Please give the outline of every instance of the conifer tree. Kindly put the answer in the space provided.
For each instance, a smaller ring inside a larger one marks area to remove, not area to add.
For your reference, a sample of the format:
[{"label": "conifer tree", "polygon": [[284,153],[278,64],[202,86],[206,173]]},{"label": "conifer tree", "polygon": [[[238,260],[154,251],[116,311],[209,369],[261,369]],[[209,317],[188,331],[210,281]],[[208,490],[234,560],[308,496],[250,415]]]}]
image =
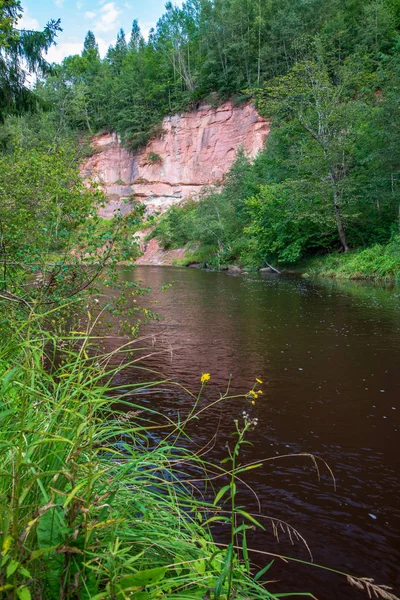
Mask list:
[{"label": "conifer tree", "polygon": [[35,31],[18,28],[18,24],[23,12],[20,0],[0,0],[0,118],[2,122],[7,114],[13,112],[20,112],[32,106],[38,98],[30,91],[26,85],[28,74],[44,75],[50,71],[50,66],[44,55],[54,43],[57,33],[61,31],[60,20],[50,20],[42,31]]}]

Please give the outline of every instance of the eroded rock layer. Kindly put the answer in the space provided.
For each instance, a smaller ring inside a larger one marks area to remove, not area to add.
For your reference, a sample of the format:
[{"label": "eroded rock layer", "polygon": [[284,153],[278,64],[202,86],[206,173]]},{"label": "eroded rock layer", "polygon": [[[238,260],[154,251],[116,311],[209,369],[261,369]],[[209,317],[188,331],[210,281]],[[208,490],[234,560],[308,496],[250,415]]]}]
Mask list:
[{"label": "eroded rock layer", "polygon": [[229,101],[217,108],[204,107],[192,112],[166,117],[163,122],[163,134],[158,138],[152,139],[142,151],[132,154],[121,146],[116,134],[106,134],[94,137],[92,141],[95,151],[82,167],[83,177],[99,182],[108,198],[108,203],[101,211],[102,217],[111,218],[116,210],[120,210],[124,213],[129,212],[132,200],[139,200],[144,203],[149,214],[165,211],[172,205],[190,197],[196,198],[204,187],[219,183],[230,168],[240,147],[253,158],[262,148],[269,132],[269,123],[260,117],[252,104],[235,106]]}]

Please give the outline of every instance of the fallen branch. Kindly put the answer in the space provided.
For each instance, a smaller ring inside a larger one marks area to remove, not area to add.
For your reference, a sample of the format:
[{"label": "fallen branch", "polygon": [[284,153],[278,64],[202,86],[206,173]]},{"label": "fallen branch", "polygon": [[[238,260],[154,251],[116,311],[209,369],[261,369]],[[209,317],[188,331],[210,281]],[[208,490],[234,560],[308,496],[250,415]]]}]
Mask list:
[{"label": "fallen branch", "polygon": [[270,264],[265,260],[266,261],[264,261],[267,266],[273,271],[278,274],[281,274],[281,272]]}]

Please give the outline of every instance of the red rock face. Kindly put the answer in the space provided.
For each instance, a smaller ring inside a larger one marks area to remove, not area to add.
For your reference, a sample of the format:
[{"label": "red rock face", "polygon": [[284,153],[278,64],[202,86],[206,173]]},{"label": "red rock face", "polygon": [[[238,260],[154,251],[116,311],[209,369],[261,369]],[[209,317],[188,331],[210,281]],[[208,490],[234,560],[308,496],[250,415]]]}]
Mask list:
[{"label": "red rock face", "polygon": [[95,137],[92,141],[96,153],[86,161],[82,168],[82,172],[85,178],[94,180],[101,184],[109,200],[108,204],[100,213],[103,217],[111,218],[116,210],[120,210],[124,213],[130,210],[129,198],[134,198],[144,203],[149,214],[165,211],[172,205],[191,197],[197,198],[204,187],[220,183],[234,161],[237,152],[241,147],[252,158],[262,149],[269,132],[269,123],[260,117],[252,104],[233,106],[231,102],[227,102],[216,109],[205,107],[193,112],[167,117],[163,121],[163,132],[160,138],[152,139],[143,150],[134,155],[122,148],[115,133]]}]

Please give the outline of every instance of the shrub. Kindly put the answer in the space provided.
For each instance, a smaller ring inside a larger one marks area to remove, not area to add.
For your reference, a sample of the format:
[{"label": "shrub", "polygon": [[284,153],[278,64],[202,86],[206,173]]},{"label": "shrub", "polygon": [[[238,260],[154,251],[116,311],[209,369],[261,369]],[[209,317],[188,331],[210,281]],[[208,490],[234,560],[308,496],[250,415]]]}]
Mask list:
[{"label": "shrub", "polygon": [[389,244],[385,245],[377,244],[368,248],[361,250],[352,251],[345,254],[335,254],[326,256],[311,262],[308,270],[310,274],[316,274],[346,279],[366,279],[382,281],[387,281],[400,280],[400,239],[397,235]]},{"label": "shrub", "polygon": [[156,153],[150,151],[148,155],[147,156],[147,163],[152,164],[161,164],[162,162],[162,157]]}]

